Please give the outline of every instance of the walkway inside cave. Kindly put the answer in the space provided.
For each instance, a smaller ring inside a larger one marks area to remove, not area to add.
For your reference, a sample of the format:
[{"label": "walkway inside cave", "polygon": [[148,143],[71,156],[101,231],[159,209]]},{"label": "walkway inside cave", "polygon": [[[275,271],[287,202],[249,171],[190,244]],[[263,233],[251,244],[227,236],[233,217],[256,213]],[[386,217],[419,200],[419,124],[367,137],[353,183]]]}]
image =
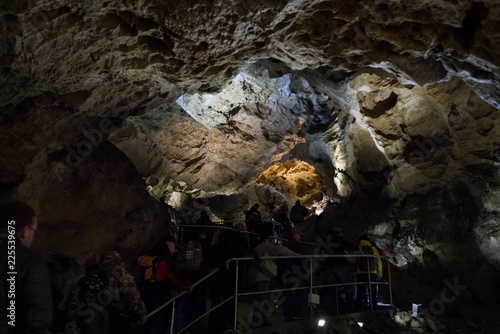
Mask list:
[{"label": "walkway inside cave", "polygon": [[[462,325],[449,319],[432,319],[423,315],[413,316],[412,311],[402,311],[391,305],[379,305],[376,310],[350,313],[333,316],[323,316],[312,314],[310,307],[304,308],[303,319],[285,323],[282,307],[277,306],[269,317],[270,326],[258,328],[252,328],[245,319],[254,310],[251,302],[246,301],[239,304],[237,333],[268,334],[281,333],[285,334],[320,333],[371,333],[375,334],[382,333],[456,333],[463,329]],[[207,332],[208,321],[206,317],[188,331],[192,334],[203,334]],[[234,333],[231,329],[224,333]]]}]

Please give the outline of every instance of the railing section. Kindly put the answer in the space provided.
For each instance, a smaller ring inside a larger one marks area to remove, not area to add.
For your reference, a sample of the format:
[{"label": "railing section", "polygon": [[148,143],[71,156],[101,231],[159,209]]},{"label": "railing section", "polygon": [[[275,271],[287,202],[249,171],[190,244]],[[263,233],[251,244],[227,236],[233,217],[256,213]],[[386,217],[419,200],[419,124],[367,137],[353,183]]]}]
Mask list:
[{"label": "railing section", "polygon": [[[229,261],[235,263],[235,291],[234,295],[216,305],[212,305],[208,311],[177,332],[179,333],[185,330],[204,317],[216,309],[229,302],[234,299],[234,320],[233,329],[236,334],[238,322],[238,305],[239,297],[258,294],[259,293],[283,292],[288,290],[309,289],[309,294],[312,295],[319,289],[335,287],[337,306],[337,315],[339,309],[338,304],[339,296],[338,294],[339,288],[350,285],[355,286],[368,283],[368,289],[370,296],[370,309],[373,310],[374,306],[372,302],[371,285],[387,285],[389,289],[389,296],[390,306],[394,305],[393,304],[391,282],[391,264],[387,257],[371,255],[320,255],[303,255],[299,257],[295,256],[264,256],[260,259],[274,259],[274,260],[303,258],[309,260],[310,274],[309,286],[305,287],[284,289],[274,289],[266,291],[254,292],[240,292],[240,287],[238,286],[239,278],[239,267],[241,262],[256,260],[252,257],[244,258],[234,258]],[[379,257],[387,263],[388,280],[372,282],[368,274],[368,282],[360,282],[319,285],[314,281],[313,268],[313,259],[319,259],[323,260],[331,257],[366,258],[367,262],[369,257]],[[157,308],[149,313],[148,317],[153,315],[166,306],[172,304],[172,312],[170,324],[170,333],[174,334],[175,308],[175,301],[188,292],[184,291],[174,297],[168,300]],[[211,277],[218,271],[224,269],[216,268],[200,280],[193,285],[193,288],[200,284]],[[312,313],[314,305],[313,302],[310,306]]]}]

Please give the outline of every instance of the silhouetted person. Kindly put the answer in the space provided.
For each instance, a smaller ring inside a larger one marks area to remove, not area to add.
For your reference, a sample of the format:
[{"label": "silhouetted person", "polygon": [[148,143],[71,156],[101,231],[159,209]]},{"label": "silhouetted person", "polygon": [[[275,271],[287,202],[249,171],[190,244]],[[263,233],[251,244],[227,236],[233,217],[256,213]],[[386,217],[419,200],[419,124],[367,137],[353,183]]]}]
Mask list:
[{"label": "silhouetted person", "polygon": [[[287,259],[279,261],[279,267],[284,267],[284,270],[281,270],[280,276],[284,289],[297,288],[302,288],[307,286],[307,281],[309,273],[307,262],[302,259]],[[295,320],[301,316],[302,308],[305,302],[308,289],[299,289],[297,290],[288,290],[284,292],[285,299],[283,304],[285,320],[287,322]],[[284,245],[289,249],[295,253],[303,255],[305,254],[303,244],[300,243],[302,232],[295,227],[291,233],[291,239]]]},{"label": "silhouetted person", "polygon": [[290,222],[288,215],[288,208],[286,203],[285,203],[273,214],[273,218],[276,222],[280,223],[282,228],[284,228],[291,223]]},{"label": "silhouetted person", "polygon": [[259,224],[262,220],[262,218],[261,214],[259,210],[259,205],[260,204],[256,203],[247,211],[246,210],[245,221],[248,231],[254,232],[253,231],[255,230],[255,226]]},{"label": "silhouetted person", "polygon": [[0,267],[0,276],[2,284],[0,291],[0,333],[4,334],[23,333],[51,333],[52,313],[53,304],[48,270],[45,262],[29,249],[31,246],[38,228],[38,223],[35,212],[32,207],[23,202],[11,202],[0,205],[0,242],[2,249]]},{"label": "silhouetted person", "polygon": [[[193,285],[203,278],[213,269],[223,263],[225,268],[225,262],[217,260],[213,247],[207,238],[209,230],[205,228],[196,228],[197,233],[193,241],[198,241],[201,247],[201,251],[203,255],[203,259],[198,269],[182,269],[182,275],[188,284]],[[194,287],[191,293],[182,295],[180,299],[182,310],[182,326],[183,328],[202,315],[206,312],[206,307],[209,289],[209,281],[206,279]]]},{"label": "silhouetted person", "polygon": [[290,212],[290,219],[292,223],[296,225],[303,222],[308,214],[308,210],[303,206],[301,205],[300,200],[297,200],[295,204],[292,208]]},{"label": "silhouetted person", "polygon": [[[331,257],[322,262],[322,269],[324,273],[324,285],[335,284],[353,283],[354,279],[353,274],[349,268],[347,262],[346,257]],[[326,254],[335,255],[345,255],[349,252],[354,252],[357,248],[354,244],[345,239],[340,228],[334,228],[334,230],[327,232],[327,237],[323,249]],[[345,292],[345,301],[339,301],[340,310],[343,314],[353,311],[354,295],[354,290],[352,285],[345,285],[343,288]],[[328,314],[336,314],[336,309],[338,294],[338,290],[334,287],[326,288],[325,303]]]},{"label": "silhouetted person", "polygon": [[53,315],[52,332],[58,333],[65,332],[65,327],[68,321],[66,318],[66,315],[62,308],[63,307],[61,304],[64,298],[62,291],[63,274],[71,269],[71,264],[69,260],[65,258],[60,256],[55,255],[50,257],[47,261],[47,265],[49,272],[53,301]]},{"label": "silhouetted person", "polygon": [[245,212],[245,223],[248,231],[252,233],[249,237],[251,247],[253,248],[258,244],[257,236],[259,229],[261,229],[262,220],[260,211],[259,210],[259,204],[255,203],[249,210]]},{"label": "silhouetted person", "polygon": [[[260,268],[258,263],[249,267],[248,276],[249,284],[251,284],[254,291],[258,292],[255,297],[254,303],[254,310],[252,316],[252,321],[250,325],[255,328],[259,327],[270,326],[267,316],[273,304],[269,299],[269,291],[271,277],[267,276]],[[297,254],[285,247],[275,245],[270,242],[273,232],[273,225],[269,225],[267,230],[263,230],[259,236],[260,242],[255,248],[255,252],[261,257],[266,253],[270,256],[293,255],[297,256],[300,254]]]},{"label": "silhouetted person", "polygon": [[[200,212],[200,217],[197,221],[195,225],[203,225],[207,226],[216,227],[217,225],[211,221],[211,220],[208,214],[208,213],[204,210]],[[212,243],[215,231],[215,229],[213,228],[207,228],[206,231],[207,231],[207,235],[206,240],[210,243]],[[195,228],[195,235],[192,237],[196,238],[197,233]]]},{"label": "silhouetted person", "polygon": [[[147,309],[148,313],[154,310],[172,297],[175,292],[186,290],[192,290],[191,286],[186,285],[177,266],[177,262],[174,258],[177,242],[172,236],[165,236],[160,239],[149,253],[149,255],[158,257],[158,261],[166,261],[167,265],[165,278],[160,281],[148,284],[149,285],[140,292]],[[172,312],[172,303],[160,310],[149,318],[146,324],[146,328],[149,329],[149,333],[154,334],[163,334],[169,332],[170,328],[170,323]]]},{"label": "silhouetted person", "polygon": [[[232,258],[255,256],[255,252],[250,246],[248,236],[245,232],[247,226],[242,222],[238,222],[234,224],[234,230],[222,230],[218,242],[213,246],[217,257],[222,263],[229,261]],[[216,273],[212,278],[210,288],[212,303],[215,305],[234,295],[236,286],[236,263],[233,261],[227,264],[226,271],[224,268]],[[216,333],[233,328],[234,318],[234,302],[229,302],[210,313],[209,328],[209,333]],[[240,261],[238,267],[238,287],[242,286],[244,275],[245,261]]]}]

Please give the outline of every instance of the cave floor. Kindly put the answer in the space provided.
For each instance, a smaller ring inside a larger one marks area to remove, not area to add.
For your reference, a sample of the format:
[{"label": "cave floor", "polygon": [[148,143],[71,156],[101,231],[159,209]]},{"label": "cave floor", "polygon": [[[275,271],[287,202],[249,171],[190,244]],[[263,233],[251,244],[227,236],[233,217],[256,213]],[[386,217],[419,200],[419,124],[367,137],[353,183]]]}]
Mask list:
[{"label": "cave floor", "polygon": [[[344,334],[369,333],[377,334],[382,333],[460,333],[464,334],[475,333],[499,333],[493,328],[478,328],[467,323],[465,319],[442,317],[433,320],[425,317],[411,317],[411,312],[398,310],[388,305],[379,305],[376,310],[346,314],[335,316],[322,317],[318,315],[313,315],[309,307],[303,309],[302,319],[289,322],[285,321],[282,307],[276,307],[268,318],[271,325],[259,328],[252,328],[249,324],[248,320],[253,311],[253,303],[245,300],[238,303],[238,333],[265,334],[340,333]],[[208,333],[208,317],[206,317],[186,333],[195,334]],[[317,326],[320,319],[325,320],[325,325],[321,327]],[[232,329],[228,331],[219,333],[233,333]]]},{"label": "cave floor", "polygon": [[[244,301],[239,303],[238,310],[238,333],[267,334],[281,333],[285,334],[314,333],[395,333],[407,329],[391,320],[390,311],[394,312],[393,307],[380,307],[373,311],[359,312],[335,316],[325,317],[321,317],[318,315],[311,315],[311,311],[310,307],[304,308],[301,319],[290,322],[285,321],[282,307],[276,307],[268,318],[271,325],[259,328],[252,328],[249,324],[248,320],[253,311],[253,303]],[[207,333],[208,321],[206,318],[189,331],[190,334],[195,334]],[[320,319],[325,319],[325,326],[321,328],[317,325]],[[369,324],[365,330],[358,325],[359,322],[365,322]],[[224,333],[233,333],[233,331],[227,331]],[[381,330],[377,329],[382,326]]]}]

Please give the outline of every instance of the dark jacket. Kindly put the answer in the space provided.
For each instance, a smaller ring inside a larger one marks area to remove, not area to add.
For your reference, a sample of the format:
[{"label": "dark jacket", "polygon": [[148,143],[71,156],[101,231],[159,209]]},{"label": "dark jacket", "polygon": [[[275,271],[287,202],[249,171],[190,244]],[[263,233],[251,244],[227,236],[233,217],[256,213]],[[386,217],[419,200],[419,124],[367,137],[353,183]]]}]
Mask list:
[{"label": "dark jacket", "polygon": [[308,213],[308,210],[303,206],[299,204],[300,205],[296,205],[293,207],[292,208],[290,212],[290,220],[294,223],[298,223],[303,222]]},{"label": "dark jacket", "polygon": [[223,230],[220,234],[218,243],[214,246],[215,254],[219,260],[226,261],[232,258],[245,257],[252,256],[256,255],[254,249],[250,247],[249,239],[245,233],[234,230]]},{"label": "dark jacket", "polygon": [[[48,270],[44,261],[40,258],[31,250],[22,246],[17,239],[15,253],[15,267],[16,275],[6,274],[9,272],[7,255],[6,251],[2,252],[0,266],[0,310],[0,333],[5,334],[21,333],[40,334],[51,333],[52,311],[52,297]],[[7,308],[9,307],[12,300],[15,300],[15,328],[7,323],[11,320],[6,316],[11,312]],[[9,296],[10,290],[10,283],[6,280],[15,277],[15,299]],[[6,248],[6,239],[2,238],[0,244]]]},{"label": "dark jacket", "polygon": [[[338,255],[347,255],[346,250],[351,250],[353,251],[357,249],[357,247],[342,236],[328,235],[326,242],[323,246],[323,250],[325,254]],[[346,257],[332,257],[325,260],[322,265],[326,267],[334,265],[347,265]]]},{"label": "dark jacket", "polygon": [[[278,265],[278,276],[284,283],[290,275],[298,275],[305,279],[306,277],[306,273],[309,269],[308,262],[306,258],[298,258],[294,259],[285,259],[277,261]],[[305,255],[304,245],[297,241],[292,239],[285,244],[286,247],[295,253]]]}]

